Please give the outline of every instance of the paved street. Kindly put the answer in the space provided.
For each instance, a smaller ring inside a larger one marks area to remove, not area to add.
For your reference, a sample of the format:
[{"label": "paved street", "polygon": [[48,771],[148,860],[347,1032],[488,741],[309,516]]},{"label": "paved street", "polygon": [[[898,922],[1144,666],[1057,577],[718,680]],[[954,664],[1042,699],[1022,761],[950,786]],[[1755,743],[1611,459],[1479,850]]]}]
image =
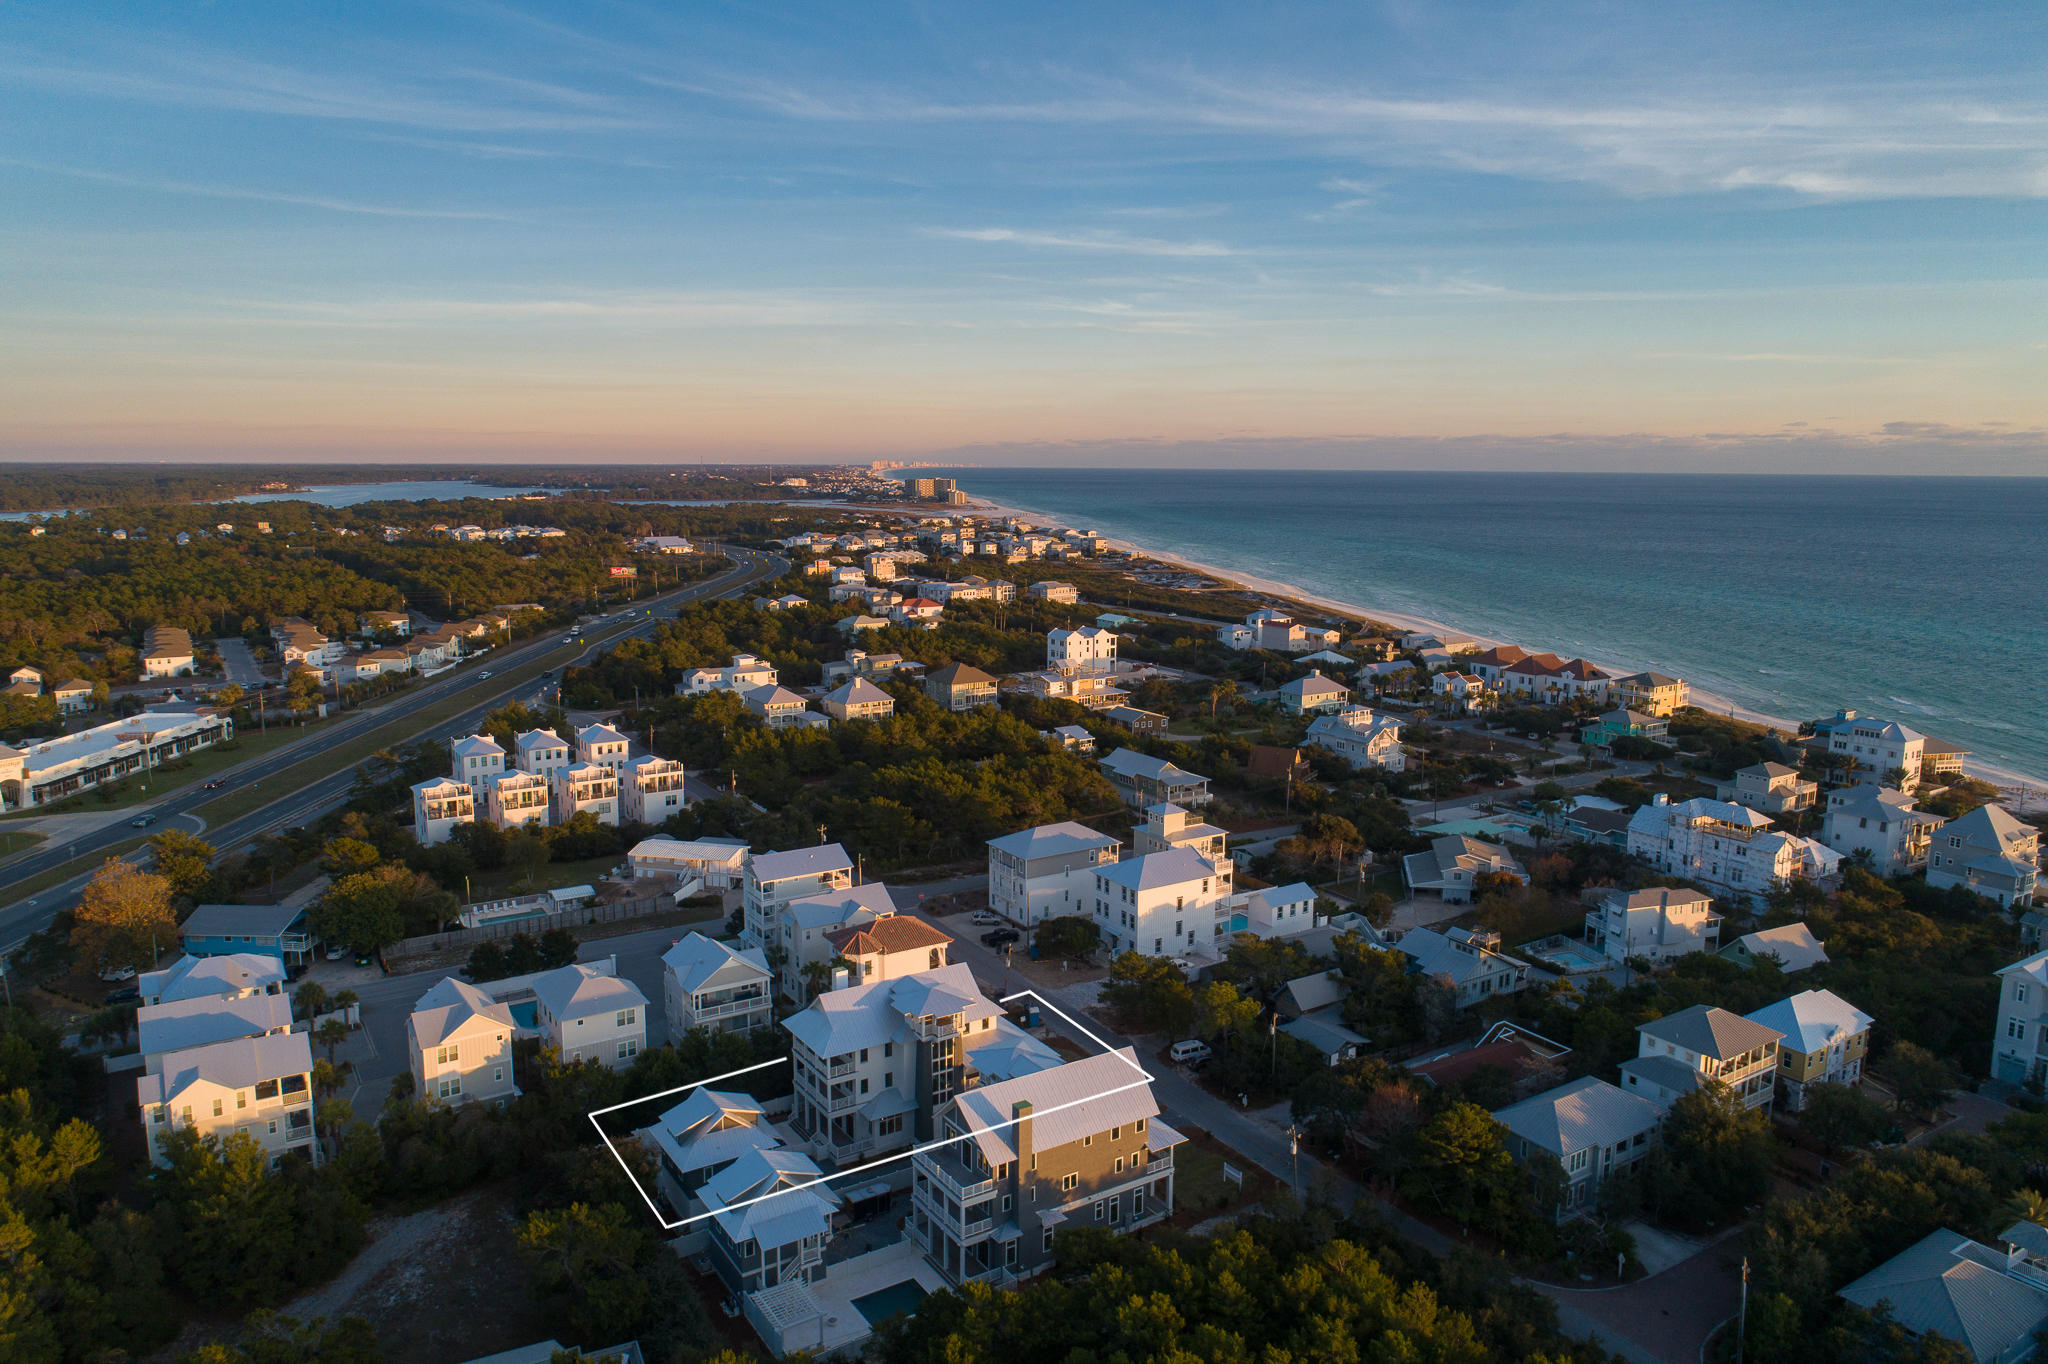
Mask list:
[{"label": "paved street", "polygon": [[239,637],[224,637],[213,641],[222,661],[224,681],[248,688],[262,687],[267,682],[247,642]]},{"label": "paved street", "polygon": [[[412,690],[383,706],[353,714],[303,740],[246,762],[224,773],[233,789],[268,783],[280,796],[260,809],[222,825],[204,828],[209,841],[225,852],[271,829],[302,824],[344,801],[354,782],[354,764],[317,782],[293,787],[291,769],[312,756],[353,744],[360,750],[364,735],[455,695],[473,696],[476,703],[451,720],[410,737],[448,738],[472,731],[485,714],[524,692],[519,688],[478,686],[478,668],[468,666]],[[655,613],[618,620],[607,626],[576,632],[588,647],[561,666],[580,664],[625,638],[647,635],[685,601],[734,593],[786,571],[787,563],[777,556],[733,549],[734,569],[632,609]],[[71,904],[91,874],[87,871],[62,884],[0,910],[0,951],[9,951],[28,935],[44,927],[58,910]],[[9,862],[0,873],[0,886],[23,880],[136,833],[125,821],[86,833],[69,843]],[[130,818],[144,810],[157,814],[161,825],[171,825],[173,816],[188,815],[177,827],[194,827],[204,816],[188,814],[218,796],[193,784],[157,802],[129,809]],[[562,646],[553,633],[520,647],[488,656],[492,670],[506,669],[544,657]],[[147,854],[137,850],[127,858],[138,861]]]}]

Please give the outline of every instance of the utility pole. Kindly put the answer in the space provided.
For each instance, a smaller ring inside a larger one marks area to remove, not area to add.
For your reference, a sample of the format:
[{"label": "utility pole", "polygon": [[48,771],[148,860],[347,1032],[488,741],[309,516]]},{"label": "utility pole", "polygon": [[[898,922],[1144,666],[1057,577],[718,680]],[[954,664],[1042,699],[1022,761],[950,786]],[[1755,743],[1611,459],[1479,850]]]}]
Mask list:
[{"label": "utility pole", "polygon": [[1743,1364],[1746,1327],[1747,1290],[1749,1279],[1749,1265],[1746,1255],[1741,1263],[1741,1292],[1738,1322],[1738,1335],[1736,1347],[1736,1364]]}]

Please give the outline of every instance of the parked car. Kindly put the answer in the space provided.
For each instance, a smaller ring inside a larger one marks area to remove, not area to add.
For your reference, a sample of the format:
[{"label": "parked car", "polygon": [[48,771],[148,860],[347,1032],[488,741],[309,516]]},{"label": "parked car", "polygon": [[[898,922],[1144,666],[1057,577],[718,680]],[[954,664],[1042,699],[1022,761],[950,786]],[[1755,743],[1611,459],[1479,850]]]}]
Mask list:
[{"label": "parked car", "polygon": [[130,821],[132,827],[141,828],[149,827],[155,823],[157,818],[154,814],[143,814]]},{"label": "parked car", "polygon": [[133,985],[108,992],[104,999],[104,1005],[110,1007],[133,1003],[139,1003],[140,997],[139,989]]},{"label": "parked car", "polygon": [[1213,1051],[1208,1044],[1196,1039],[1185,1039],[1174,1044],[1169,1050],[1169,1059],[1178,1064],[1191,1065],[1199,1065],[1210,1059]]},{"label": "parked car", "polygon": [[324,952],[324,959],[331,962],[343,960],[347,953],[345,946],[339,945],[328,945]]},{"label": "parked car", "polygon": [[1001,925],[1003,921],[1000,916],[988,911],[983,911],[972,914],[970,922],[974,925],[992,927]]},{"label": "parked car", "polygon": [[133,966],[122,965],[105,967],[99,973],[100,980],[104,982],[123,982],[135,979],[137,972]]},{"label": "parked car", "polygon": [[1017,943],[1021,940],[1021,935],[1017,930],[1010,928],[1001,928],[981,935],[981,941],[986,947],[999,948]]}]

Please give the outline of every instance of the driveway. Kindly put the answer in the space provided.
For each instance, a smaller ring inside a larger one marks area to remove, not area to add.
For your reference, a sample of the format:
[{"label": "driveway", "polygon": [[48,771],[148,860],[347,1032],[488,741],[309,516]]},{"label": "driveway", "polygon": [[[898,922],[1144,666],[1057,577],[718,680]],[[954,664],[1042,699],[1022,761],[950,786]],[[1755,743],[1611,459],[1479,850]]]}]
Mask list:
[{"label": "driveway", "polygon": [[220,655],[225,681],[248,688],[260,687],[266,684],[266,679],[246,641],[239,637],[215,639],[214,644]]}]

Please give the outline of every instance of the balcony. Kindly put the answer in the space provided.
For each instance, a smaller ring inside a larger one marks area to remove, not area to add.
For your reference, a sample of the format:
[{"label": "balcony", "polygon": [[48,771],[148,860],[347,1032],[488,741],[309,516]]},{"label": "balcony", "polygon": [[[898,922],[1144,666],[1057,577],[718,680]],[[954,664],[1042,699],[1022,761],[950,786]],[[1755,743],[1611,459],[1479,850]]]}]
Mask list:
[{"label": "balcony", "polygon": [[693,1018],[698,1021],[724,1018],[732,1015],[766,1008],[768,1003],[765,993],[749,997],[737,998],[720,1002],[701,1002],[703,996],[693,1000],[690,1012]]},{"label": "balcony", "polygon": [[948,1150],[943,1148],[922,1153],[918,1160],[919,1167],[963,1205],[969,1200],[994,1194],[996,1185],[993,1177],[981,1169],[969,1166]]},{"label": "balcony", "polygon": [[835,1078],[853,1074],[856,1068],[856,1062],[850,1059],[842,1061],[835,1060],[826,1070],[827,1076]]}]

